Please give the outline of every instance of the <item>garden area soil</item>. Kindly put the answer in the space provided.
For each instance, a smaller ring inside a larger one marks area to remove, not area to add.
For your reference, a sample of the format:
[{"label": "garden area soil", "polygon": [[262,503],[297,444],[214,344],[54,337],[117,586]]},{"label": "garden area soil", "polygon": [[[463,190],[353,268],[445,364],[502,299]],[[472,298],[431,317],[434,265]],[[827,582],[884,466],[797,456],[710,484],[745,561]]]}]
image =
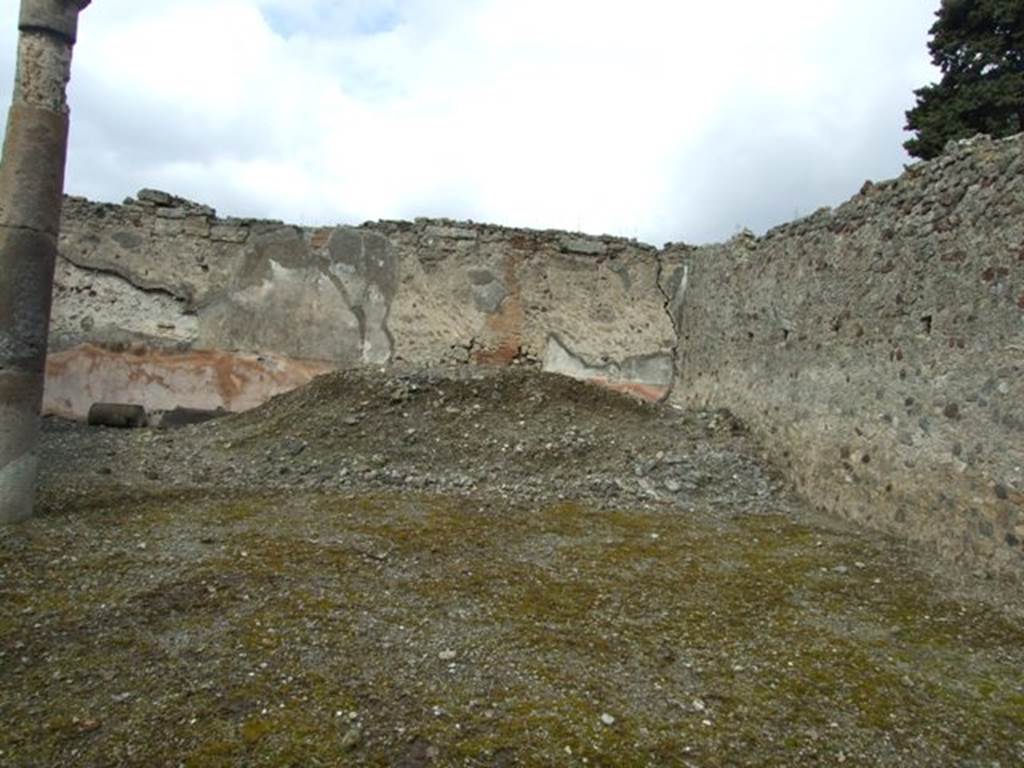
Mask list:
[{"label": "garden area soil", "polygon": [[729,414],[645,404],[586,384],[522,368],[350,372],[322,377],[253,411],[175,430],[113,430],[48,419],[43,428],[43,469],[35,519],[0,531],[0,764],[15,766],[867,766],[1015,766],[1024,764],[1024,619],[1012,588],[945,571],[912,546],[818,515],[790,489],[742,425]]}]

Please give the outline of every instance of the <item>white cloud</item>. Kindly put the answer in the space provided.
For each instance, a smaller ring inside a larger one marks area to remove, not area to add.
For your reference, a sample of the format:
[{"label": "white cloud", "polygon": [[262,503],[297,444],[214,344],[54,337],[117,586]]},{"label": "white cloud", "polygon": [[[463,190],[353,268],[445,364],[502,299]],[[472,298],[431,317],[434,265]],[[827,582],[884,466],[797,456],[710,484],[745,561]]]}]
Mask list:
[{"label": "white cloud", "polygon": [[[465,217],[515,225],[608,231],[652,241],[721,239],[740,224],[758,229],[850,196],[865,178],[894,175],[900,171],[903,113],[912,103],[912,90],[933,77],[924,48],[935,0],[795,0],[779,3],[720,0],[717,4],[637,0],[628,4],[572,0],[180,0],[172,3],[98,0],[83,13],[72,88],[74,113],[68,191],[113,200],[144,186],[157,186],[213,204],[224,212],[322,223],[420,215]],[[14,9],[0,10],[0,66],[12,70]]]}]

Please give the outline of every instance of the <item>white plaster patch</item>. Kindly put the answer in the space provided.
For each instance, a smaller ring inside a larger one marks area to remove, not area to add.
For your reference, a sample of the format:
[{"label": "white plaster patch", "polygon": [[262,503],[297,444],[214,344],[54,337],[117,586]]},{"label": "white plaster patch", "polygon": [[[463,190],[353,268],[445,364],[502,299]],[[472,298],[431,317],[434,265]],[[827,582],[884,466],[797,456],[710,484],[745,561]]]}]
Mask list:
[{"label": "white plaster patch", "polygon": [[93,329],[115,328],[123,332],[181,342],[192,342],[198,337],[198,320],[194,315],[185,313],[185,304],[167,293],[141,290],[125,279],[117,275],[80,268],[61,257],[57,262],[55,281],[55,294],[51,322],[51,335],[62,338],[74,338],[92,335]]}]

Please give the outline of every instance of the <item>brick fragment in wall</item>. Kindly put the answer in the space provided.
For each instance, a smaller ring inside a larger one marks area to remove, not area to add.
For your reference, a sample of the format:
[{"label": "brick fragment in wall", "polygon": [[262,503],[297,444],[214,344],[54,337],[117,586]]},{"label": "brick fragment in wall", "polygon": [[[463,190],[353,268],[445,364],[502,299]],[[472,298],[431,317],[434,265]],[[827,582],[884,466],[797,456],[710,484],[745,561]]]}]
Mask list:
[{"label": "brick fragment in wall", "polygon": [[142,189],[137,194],[138,201],[160,206],[167,206],[171,205],[174,198],[169,194],[162,191],[151,189]]},{"label": "brick fragment in wall", "polygon": [[567,253],[596,256],[601,255],[607,252],[607,245],[601,241],[588,238],[574,237],[564,237],[561,242],[562,249]]}]

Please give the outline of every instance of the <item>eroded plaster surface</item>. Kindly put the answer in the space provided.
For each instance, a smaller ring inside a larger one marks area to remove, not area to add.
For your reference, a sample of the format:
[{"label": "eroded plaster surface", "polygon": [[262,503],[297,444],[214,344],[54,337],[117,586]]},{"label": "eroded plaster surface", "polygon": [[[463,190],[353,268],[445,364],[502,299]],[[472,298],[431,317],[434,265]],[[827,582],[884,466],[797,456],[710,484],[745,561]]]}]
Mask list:
[{"label": "eroded plaster surface", "polygon": [[61,239],[47,397],[49,411],[81,417],[93,401],[127,399],[157,410],[178,407],[244,409],[333,367],[366,364],[531,364],[654,399],[731,409],[756,433],[769,456],[816,506],[923,543],[942,556],[995,572],[1024,572],[1024,137],[959,143],[936,161],[912,165],[900,179],[865,186],[851,201],[755,237],[746,232],[718,246],[655,248],[622,238],[518,229],[444,220],[382,221],[355,227],[299,228],[275,222],[217,218],[210,208],[150,189],[118,206],[68,199]]}]

